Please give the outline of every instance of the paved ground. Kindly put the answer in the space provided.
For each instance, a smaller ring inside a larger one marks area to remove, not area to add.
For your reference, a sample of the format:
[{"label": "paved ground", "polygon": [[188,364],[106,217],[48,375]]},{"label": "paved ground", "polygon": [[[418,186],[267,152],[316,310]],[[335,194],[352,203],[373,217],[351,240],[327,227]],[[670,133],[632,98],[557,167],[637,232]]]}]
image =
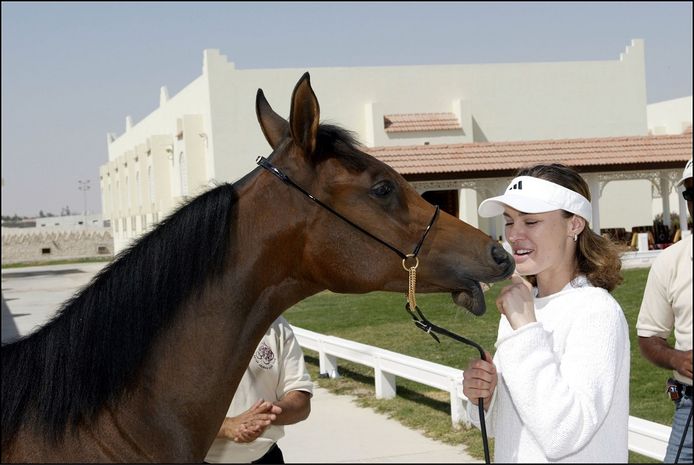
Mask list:
[{"label": "paved ground", "polygon": [[[454,447],[426,438],[421,434],[369,409],[357,406],[349,396],[337,396],[324,389],[317,387],[312,402],[312,413],[306,421],[286,428],[286,436],[279,442],[287,463],[445,463],[482,462],[473,459],[460,447]],[[2,339],[11,338],[14,330],[23,336],[50,319],[63,301],[67,299],[77,290],[88,283],[104,263],[61,265],[2,270],[2,295],[9,309],[3,305],[2,326]]]}]

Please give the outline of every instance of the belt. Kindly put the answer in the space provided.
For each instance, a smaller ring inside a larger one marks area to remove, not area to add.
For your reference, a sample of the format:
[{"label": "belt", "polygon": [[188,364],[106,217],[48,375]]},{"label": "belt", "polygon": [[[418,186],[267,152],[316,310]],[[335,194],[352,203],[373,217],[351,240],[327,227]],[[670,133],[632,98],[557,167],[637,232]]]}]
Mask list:
[{"label": "belt", "polygon": [[677,400],[683,396],[692,398],[692,385],[688,385],[671,378],[668,381],[668,388],[667,392],[672,400]]}]

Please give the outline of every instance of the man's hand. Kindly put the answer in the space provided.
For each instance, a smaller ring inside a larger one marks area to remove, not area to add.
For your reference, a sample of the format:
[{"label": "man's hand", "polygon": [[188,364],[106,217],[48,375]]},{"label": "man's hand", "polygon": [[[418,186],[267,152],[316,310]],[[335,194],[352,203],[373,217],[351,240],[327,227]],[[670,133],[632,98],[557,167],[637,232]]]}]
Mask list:
[{"label": "man's hand", "polygon": [[251,442],[261,435],[264,431],[277,417],[282,411],[280,407],[271,403],[260,399],[246,411],[235,417],[229,417],[225,418],[217,437],[223,437],[241,443],[246,443]]},{"label": "man's hand", "polygon": [[674,350],[671,359],[672,367],[681,375],[691,379],[693,374],[692,369],[693,360],[692,355],[692,350],[686,351]]},{"label": "man's hand", "polygon": [[671,348],[666,340],[657,336],[641,337],[638,339],[640,350],[643,356],[656,365],[663,368],[675,370],[684,377],[692,379],[692,350],[684,351]]}]

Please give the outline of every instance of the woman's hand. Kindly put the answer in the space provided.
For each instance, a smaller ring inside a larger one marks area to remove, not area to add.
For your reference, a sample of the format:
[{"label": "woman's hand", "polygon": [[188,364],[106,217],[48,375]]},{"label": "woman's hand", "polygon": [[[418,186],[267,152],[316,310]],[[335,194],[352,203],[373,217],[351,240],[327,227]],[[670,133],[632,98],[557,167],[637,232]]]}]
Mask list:
[{"label": "woman's hand", "polygon": [[493,364],[491,355],[485,351],[485,360],[477,359],[471,361],[468,367],[463,373],[463,391],[465,395],[474,405],[478,405],[480,397],[483,400],[485,411],[488,410],[492,397],[497,385],[497,373],[495,365]]},{"label": "woman's hand", "polygon": [[497,308],[501,314],[505,315],[511,327],[515,330],[525,325],[536,321],[533,299],[531,294],[532,286],[528,281],[518,274],[514,273],[511,279],[512,283],[502,289],[496,301]]}]

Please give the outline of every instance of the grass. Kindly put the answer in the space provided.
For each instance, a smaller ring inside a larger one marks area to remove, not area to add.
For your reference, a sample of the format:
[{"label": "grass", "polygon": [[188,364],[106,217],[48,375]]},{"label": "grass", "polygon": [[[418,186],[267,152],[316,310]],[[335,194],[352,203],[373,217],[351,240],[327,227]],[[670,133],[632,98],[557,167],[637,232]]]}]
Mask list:
[{"label": "grass", "polygon": [[[299,303],[283,314],[291,324],[313,331],[352,340],[464,370],[470,359],[480,356],[475,349],[442,337],[440,344],[416,328],[404,308],[405,295],[379,292],[362,295],[346,295],[323,292]],[[336,393],[356,396],[358,404],[372,408],[434,439],[451,444],[465,444],[471,455],[483,460],[481,436],[477,429],[457,429],[451,428],[448,393],[404,379],[398,379],[397,395],[394,399],[384,400],[375,399],[373,369],[361,365],[340,360],[339,369],[341,377],[337,379],[318,379],[318,362],[316,353],[306,349],[306,362],[313,378],[318,380],[319,385]],[[614,291],[613,295],[620,302],[630,328],[631,350],[630,413],[635,416],[670,426],[674,409],[663,390],[669,371],[655,367],[639,354],[635,325],[649,269],[624,270],[625,282]],[[418,305],[432,322],[473,340],[493,354],[499,317],[494,302],[499,291],[506,283],[495,284],[486,294],[488,312],[479,318],[459,309],[453,302],[449,294],[422,294],[417,296]],[[630,452],[630,462],[653,462],[648,458]]]},{"label": "grass", "polygon": [[[475,349],[443,337],[440,344],[416,328],[404,308],[405,296],[400,294],[379,292],[362,295],[348,295],[323,292],[301,302],[285,312],[284,316],[293,325],[324,334],[329,334],[461,369],[465,368],[469,360],[480,356]],[[448,393],[404,379],[398,379],[397,395],[394,399],[384,400],[376,399],[372,369],[355,363],[340,360],[339,369],[341,377],[337,379],[319,378],[317,353],[305,349],[307,365],[312,377],[323,387],[337,394],[347,394],[357,397],[357,403],[393,418],[431,438],[453,445],[465,444],[469,453],[479,459],[483,459],[481,435],[477,429],[455,429],[451,427]],[[624,270],[625,282],[612,293],[624,310],[630,330],[631,350],[630,415],[670,426],[674,408],[663,391],[669,372],[656,367],[644,359],[639,353],[635,325],[649,269]],[[429,320],[436,324],[473,340],[492,353],[499,319],[494,302],[505,282],[495,284],[485,295],[488,311],[482,317],[476,317],[454,305],[449,294],[421,294],[417,296],[417,303]],[[2,269],[29,266],[109,261],[114,257],[33,262],[2,265]],[[630,452],[630,463],[650,463],[652,459]],[[489,440],[493,457],[493,439]]]}]

